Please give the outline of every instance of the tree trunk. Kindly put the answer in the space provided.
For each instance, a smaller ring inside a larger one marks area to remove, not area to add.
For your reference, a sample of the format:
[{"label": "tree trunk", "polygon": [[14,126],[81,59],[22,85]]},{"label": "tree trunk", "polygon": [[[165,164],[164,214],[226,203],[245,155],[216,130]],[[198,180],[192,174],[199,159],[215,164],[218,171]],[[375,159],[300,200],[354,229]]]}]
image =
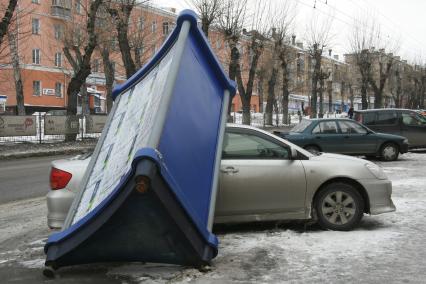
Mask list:
[{"label": "tree trunk", "polygon": [[102,58],[103,62],[105,78],[106,82],[106,94],[107,110],[108,114],[112,108],[113,101],[112,100],[112,92],[114,80],[115,75],[112,63],[109,57],[110,55],[108,48],[102,48],[101,51]]},{"label": "tree trunk", "polygon": [[6,9],[5,13],[0,22],[0,47],[1,45],[4,37],[8,31],[9,26],[12,20],[16,6],[17,6],[18,0],[9,0],[8,6]]},{"label": "tree trunk", "polygon": [[361,97],[362,109],[368,109],[367,92],[367,88],[368,86],[366,81],[363,77],[361,85]]},{"label": "tree trunk", "polygon": [[323,111],[324,101],[323,103],[324,97],[323,93],[324,87],[324,79],[322,78],[320,78],[320,82],[319,95],[320,104],[319,108],[319,112],[318,116],[319,118],[323,118]]},{"label": "tree trunk", "polygon": [[332,103],[332,81],[327,81],[327,85],[328,99],[328,110],[329,114],[333,112]]},{"label": "tree trunk", "polygon": [[317,118],[317,108],[318,88],[318,81],[320,80],[321,70],[321,66],[322,52],[315,43],[313,48],[313,55],[315,60],[314,73],[313,71],[312,82],[312,86],[311,107],[311,118]]},{"label": "tree trunk", "polygon": [[116,22],[117,36],[121,54],[122,59],[125,69],[126,73],[126,77],[129,78],[137,71],[136,66],[133,59],[131,55],[131,50],[129,42],[128,35],[130,15],[135,4],[134,2],[127,4],[121,4],[121,10],[122,14],[120,15],[117,10],[113,9],[109,10],[110,15],[114,18]]},{"label": "tree trunk", "polygon": [[8,35],[9,46],[11,51],[12,62],[14,78],[15,89],[17,109],[17,114],[20,115],[25,115],[24,97],[23,88],[23,84],[21,74],[19,58],[17,42],[17,37],[15,33],[16,32],[9,32]]},{"label": "tree trunk", "polygon": [[287,62],[282,61],[282,76],[283,81],[282,90],[282,99],[281,103],[282,107],[282,112],[283,116],[282,119],[282,123],[286,125],[290,124],[289,117],[288,107],[289,103],[289,83],[287,66]]},{"label": "tree trunk", "polygon": [[263,87],[264,79],[264,75],[260,76],[258,76],[258,92],[259,90],[258,96],[259,112],[262,113],[264,112],[263,105],[263,93],[264,91]]},{"label": "tree trunk", "polygon": [[209,29],[210,22],[205,17],[201,17],[201,24],[202,30],[206,38],[208,39]]},{"label": "tree trunk", "polygon": [[345,100],[344,95],[345,87],[345,83],[343,80],[341,83],[340,94],[341,92],[341,110],[339,111],[343,112],[344,110],[344,102]]},{"label": "tree trunk", "polygon": [[[229,67],[228,71],[229,77],[231,80],[235,81],[236,75],[236,70],[239,59],[239,53],[238,49],[235,44],[231,44],[230,42],[230,48],[231,50]],[[232,119],[231,115],[232,101],[234,99],[230,98],[229,100],[228,111],[228,122],[233,122]]]},{"label": "tree trunk", "polygon": [[273,123],[273,108],[275,100],[275,88],[277,77],[278,70],[274,67],[271,72],[271,76],[268,82],[268,91],[267,102],[265,110],[265,120],[266,118],[265,124],[268,125],[272,125]]},{"label": "tree trunk", "polygon": [[89,115],[90,113],[90,107],[89,96],[87,92],[87,88],[86,84],[82,84],[80,88],[81,104],[81,114],[84,115]]}]

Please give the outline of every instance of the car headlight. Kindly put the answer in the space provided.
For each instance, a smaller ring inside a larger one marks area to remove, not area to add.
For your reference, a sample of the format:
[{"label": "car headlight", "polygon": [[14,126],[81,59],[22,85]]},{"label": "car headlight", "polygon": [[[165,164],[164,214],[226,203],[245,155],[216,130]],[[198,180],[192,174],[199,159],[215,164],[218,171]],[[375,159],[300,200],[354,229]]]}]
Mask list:
[{"label": "car headlight", "polygon": [[408,144],[408,139],[404,139],[402,143],[404,144]]},{"label": "car headlight", "polygon": [[381,167],[375,164],[371,163],[366,163],[365,166],[376,178],[381,179],[387,179],[387,175],[386,175]]}]

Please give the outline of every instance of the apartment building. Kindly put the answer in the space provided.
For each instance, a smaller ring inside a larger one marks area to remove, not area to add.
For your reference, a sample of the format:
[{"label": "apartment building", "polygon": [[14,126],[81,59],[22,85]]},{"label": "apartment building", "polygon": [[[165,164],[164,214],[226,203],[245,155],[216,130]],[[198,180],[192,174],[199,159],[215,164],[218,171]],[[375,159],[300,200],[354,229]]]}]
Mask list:
[{"label": "apartment building", "polygon": [[[67,105],[66,90],[73,74],[73,70],[64,53],[63,47],[70,38],[75,41],[76,46],[83,40],[84,32],[87,14],[85,10],[89,2],[88,0],[26,0],[18,2],[16,18],[13,22],[11,29],[16,35],[16,53],[19,58],[19,67],[22,80],[26,113],[41,112],[58,109],[65,109]],[[132,40],[141,42],[137,49],[138,55],[136,62],[140,67],[156,52],[173,27],[176,17],[173,9],[161,9],[150,6],[136,6],[131,15],[130,25]],[[16,97],[14,77],[14,71],[11,59],[13,55],[13,49],[5,40],[0,50],[0,113],[16,114]],[[89,99],[90,111],[94,113],[102,113],[106,112],[105,79],[103,71],[102,56],[97,48],[92,57],[92,73],[85,82]],[[119,49],[114,27],[102,27],[103,22],[98,20],[98,30],[105,29],[99,41],[109,43],[111,51],[110,55],[115,72],[115,82],[119,83],[126,80],[124,68]],[[81,97],[77,105],[81,106]]]}]

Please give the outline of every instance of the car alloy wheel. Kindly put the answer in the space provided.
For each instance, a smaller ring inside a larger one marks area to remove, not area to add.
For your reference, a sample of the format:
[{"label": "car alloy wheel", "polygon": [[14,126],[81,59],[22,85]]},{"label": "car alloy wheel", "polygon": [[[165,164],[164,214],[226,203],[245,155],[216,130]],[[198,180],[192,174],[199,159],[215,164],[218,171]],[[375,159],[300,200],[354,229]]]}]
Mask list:
[{"label": "car alloy wheel", "polygon": [[356,189],[351,185],[346,183],[338,182],[336,183],[331,183],[321,190],[318,194],[315,201],[315,209],[317,216],[319,225],[324,229],[339,230],[345,231],[350,230],[360,222],[364,211],[362,198]]},{"label": "car alloy wheel", "polygon": [[381,156],[384,161],[393,161],[397,159],[398,157],[399,152],[397,146],[391,143],[384,144],[381,150]]}]

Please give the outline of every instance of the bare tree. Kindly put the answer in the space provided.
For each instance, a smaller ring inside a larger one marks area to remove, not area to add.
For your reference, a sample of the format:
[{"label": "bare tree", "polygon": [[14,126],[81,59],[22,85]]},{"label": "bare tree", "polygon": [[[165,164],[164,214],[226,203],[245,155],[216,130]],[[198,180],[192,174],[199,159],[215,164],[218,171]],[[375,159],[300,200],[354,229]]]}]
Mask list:
[{"label": "bare tree", "polygon": [[0,24],[0,45],[2,44],[4,36],[6,35],[13,18],[14,12],[18,2],[18,0],[9,0],[8,3],[8,5],[2,18]]},{"label": "bare tree", "polygon": [[10,49],[11,55],[11,59],[13,70],[13,74],[15,89],[16,96],[17,114],[20,115],[25,115],[24,97],[23,84],[21,73],[19,54],[17,41],[18,37],[17,29],[8,31],[8,38]]},{"label": "bare tree", "polygon": [[[367,93],[369,85],[374,93],[375,101],[374,103],[376,108],[381,108],[383,103],[383,92],[388,78],[391,73],[391,69],[394,62],[393,52],[397,51],[398,41],[396,40],[384,39],[381,34],[380,26],[374,21],[374,17],[366,16],[355,20],[352,32],[349,39],[350,47],[355,64],[358,68],[361,76],[361,87],[362,109],[368,108]],[[385,46],[391,53],[385,53]]]},{"label": "bare tree", "polygon": [[[223,12],[219,20],[219,26],[222,33],[230,51],[229,66],[228,72],[230,79],[235,81],[237,74],[237,69],[240,65],[240,55],[239,45],[243,30],[246,11],[247,0],[240,0],[236,1],[230,0],[224,0],[223,7]],[[230,110],[231,112],[232,101],[230,101],[228,111],[228,121],[231,121]]]},{"label": "bare tree", "polygon": [[306,39],[308,46],[308,51],[311,57],[313,62],[312,79],[311,87],[312,89],[310,106],[311,108],[311,117],[316,118],[318,110],[317,103],[321,80],[325,76],[322,70],[322,56],[324,49],[330,45],[332,38],[331,29],[333,20],[333,16],[329,16],[323,19],[319,19],[318,15],[313,15],[310,21],[307,26]]},{"label": "bare tree", "polygon": [[[272,18],[272,34],[271,39],[273,43],[273,53],[277,55],[277,61],[278,59],[282,78],[282,94],[281,98],[282,120],[282,124],[289,124],[288,104],[289,104],[291,65],[294,60],[296,60],[296,53],[294,49],[290,44],[291,43],[290,36],[292,34],[293,24],[296,14],[296,6],[287,1],[281,2],[277,5],[272,7],[272,11],[274,15]],[[268,112],[268,123],[271,116]]]},{"label": "bare tree", "polygon": [[[91,57],[97,45],[97,40],[98,40],[95,26],[96,22],[98,9],[101,5],[103,0],[93,0],[90,4],[87,14],[87,22],[85,34],[86,36],[83,40],[83,35],[80,29],[78,31],[71,29],[72,34],[68,33],[68,37],[65,38],[63,50],[66,57],[73,69],[73,75],[68,85],[67,92],[68,101],[67,108],[67,115],[77,115],[77,96],[91,72]],[[75,140],[76,135],[66,135],[66,141]]]},{"label": "bare tree", "polygon": [[190,0],[190,1],[198,13],[200,17],[201,21],[201,27],[206,37],[208,38],[209,31],[210,27],[214,22],[218,20],[221,15],[222,11],[223,4],[223,0]]},{"label": "bare tree", "polygon": [[129,78],[137,71],[135,61],[132,56],[131,51],[131,45],[128,34],[129,32],[129,23],[133,9],[138,5],[146,4],[149,0],[140,1],[134,0],[120,0],[118,1],[110,1],[108,10],[112,18],[116,28],[117,32],[118,41],[121,53],[122,60],[125,68],[126,73],[126,77]]}]

